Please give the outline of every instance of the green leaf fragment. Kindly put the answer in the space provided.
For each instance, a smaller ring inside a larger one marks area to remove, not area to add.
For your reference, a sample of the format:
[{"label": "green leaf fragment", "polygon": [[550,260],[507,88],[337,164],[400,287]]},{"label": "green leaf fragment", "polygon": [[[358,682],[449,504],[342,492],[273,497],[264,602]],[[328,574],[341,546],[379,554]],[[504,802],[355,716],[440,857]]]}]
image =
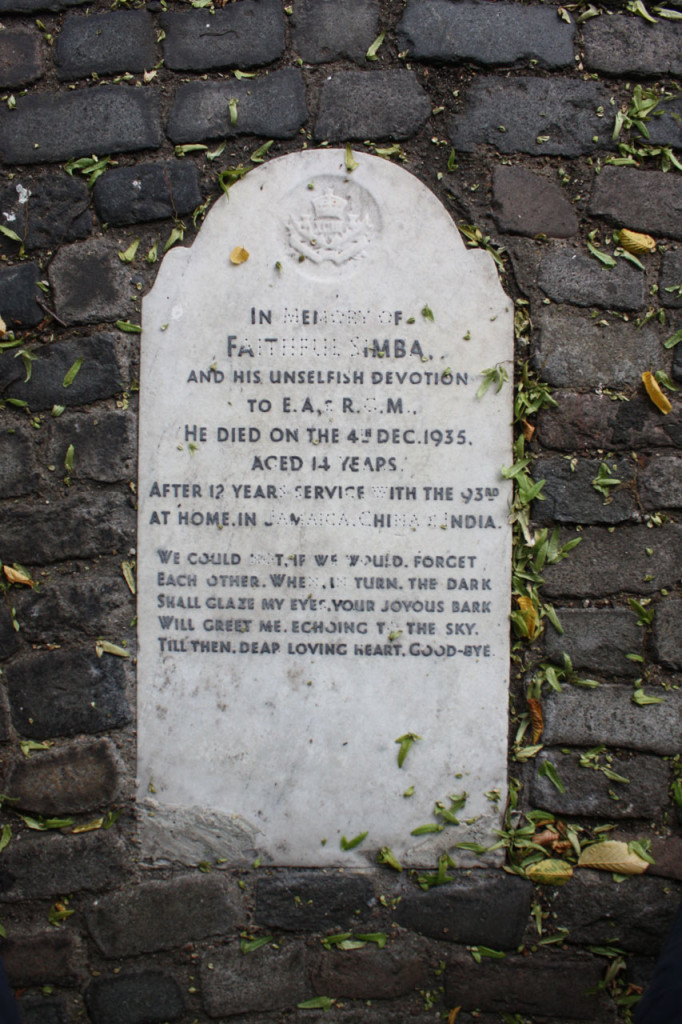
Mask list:
[{"label": "green leaf fragment", "polygon": [[425,305],[421,311],[422,316],[429,321],[434,322],[434,315],[432,311],[428,305]]},{"label": "green leaf fragment", "polygon": [[345,851],[352,850],[361,844],[365,839],[369,833],[368,830],[357,835],[350,840],[349,840],[343,835],[340,842],[341,849]]},{"label": "green leaf fragment", "polygon": [[121,565],[123,575],[131,594],[136,595],[136,584],[133,566],[131,562],[125,560]]},{"label": "green leaf fragment", "polygon": [[256,77],[256,73],[248,73],[237,69],[232,72],[237,80],[248,79]]},{"label": "green leaf fragment", "polygon": [[80,356],[72,365],[66,374],[61,385],[65,388],[70,387],[82,367],[83,360]]},{"label": "green leaf fragment", "polygon": [[4,850],[8,845],[11,839],[12,834],[10,825],[7,824],[3,826],[2,832],[0,835],[0,851]]},{"label": "green leaf fragment", "polygon": [[18,234],[14,231],[0,224],[0,233],[6,237],[21,244],[22,244],[22,240]]},{"label": "green leaf fragment", "polygon": [[566,788],[560,778],[556,768],[550,761],[546,761],[538,766],[538,775],[546,777],[555,787],[561,794],[566,793]]},{"label": "green leaf fragment", "polygon": [[65,456],[64,462],[64,466],[68,474],[70,474],[73,468],[75,449],[73,444],[69,444]]},{"label": "green leaf fragment", "polygon": [[385,946],[388,938],[387,934],[383,932],[376,932],[372,933],[356,934],[355,938],[364,942],[371,942],[376,944],[381,950]]},{"label": "green leaf fragment", "polygon": [[349,173],[356,169],[359,165],[357,161],[354,159],[350,143],[347,143],[345,149],[345,164],[346,168]]},{"label": "green leaf fragment", "polygon": [[255,164],[263,163],[267,154],[274,142],[274,140],[269,140],[253,152],[250,157],[251,162]]},{"label": "green leaf fragment", "polygon": [[134,260],[141,240],[138,238],[123,252],[118,251],[118,256],[121,261],[126,264],[131,264]]},{"label": "green leaf fragment", "polygon": [[123,320],[119,320],[115,322],[115,326],[120,330],[125,333],[141,333],[141,327],[138,325],[132,323],[128,320],[124,321]]},{"label": "green leaf fragment", "polygon": [[229,101],[228,105],[231,125],[235,125],[237,123],[238,115],[238,102],[237,98],[232,97]]},{"label": "green leaf fragment", "polygon": [[663,342],[664,348],[669,349],[674,347],[682,341],[682,330],[675,331],[676,332]]},{"label": "green leaf fragment", "polygon": [[178,242],[183,240],[184,236],[184,227],[177,225],[171,232],[163,248],[163,253],[165,253],[174,245]]},{"label": "green leaf fragment", "polygon": [[399,861],[388,847],[382,847],[377,856],[377,862],[391,867],[398,872],[402,872],[403,868]]},{"label": "green leaf fragment", "polygon": [[432,833],[437,833],[444,830],[444,826],[436,823],[429,823],[416,828],[411,831],[411,835],[416,836]]},{"label": "green leaf fragment", "polygon": [[252,953],[273,941],[273,936],[269,935],[256,937],[250,936],[241,937],[240,948],[242,954],[245,955]]},{"label": "green leaf fragment", "polygon": [[386,35],[386,31],[382,31],[378,37],[372,42],[365,55],[367,60],[374,61],[378,60],[377,54],[379,49],[383,43]]},{"label": "green leaf fragment", "polygon": [[495,950],[488,947],[478,945],[469,947],[472,956],[477,963],[481,963],[483,958],[502,959],[506,957],[506,952]]},{"label": "green leaf fragment", "polygon": [[188,144],[176,145],[174,151],[177,157],[181,158],[188,154],[193,152],[206,151],[208,148],[205,144]]},{"label": "green leaf fragment", "polygon": [[331,1008],[334,1004],[335,1000],[325,996],[320,996],[297,1004],[297,1008],[302,1009],[321,1009],[325,1011]]},{"label": "green leaf fragment", "polygon": [[421,740],[421,736],[417,734],[409,732],[396,739],[394,742],[400,744],[398,755],[398,767],[401,768],[413,743]]},{"label": "green leaf fragment", "polygon": [[615,267],[617,263],[616,259],[609,254],[602,251],[595,246],[591,241],[587,241],[587,246],[591,254],[601,262],[605,267],[610,268]]}]

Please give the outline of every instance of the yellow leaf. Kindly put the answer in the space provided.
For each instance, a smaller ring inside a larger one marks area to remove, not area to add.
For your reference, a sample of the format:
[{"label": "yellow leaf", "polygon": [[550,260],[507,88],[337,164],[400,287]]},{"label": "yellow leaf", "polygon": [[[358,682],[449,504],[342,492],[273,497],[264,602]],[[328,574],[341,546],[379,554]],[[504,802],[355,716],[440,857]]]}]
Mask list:
[{"label": "yellow leaf", "polygon": [[661,389],[653,374],[646,370],[642,375],[642,379],[649,397],[652,402],[662,413],[667,414],[671,411],[672,405]]},{"label": "yellow leaf", "polygon": [[115,656],[123,658],[130,658],[130,653],[123,648],[108,641],[100,639],[96,641],[95,648],[98,659],[99,657],[100,659],[103,653],[108,653]]},{"label": "yellow leaf", "polygon": [[30,577],[23,571],[18,570],[7,565],[3,565],[3,571],[10,583],[29,585],[32,588],[34,584]]},{"label": "yellow leaf", "polygon": [[72,829],[72,834],[78,834],[94,830],[98,830],[101,829],[104,823],[104,818],[100,817],[84,824],[78,826]]},{"label": "yellow leaf", "polygon": [[517,597],[517,603],[524,619],[530,640],[534,640],[537,630],[538,623],[536,611],[533,603],[531,599],[525,596]]},{"label": "yellow leaf", "polygon": [[541,884],[559,886],[564,884],[573,876],[573,867],[567,862],[556,859],[547,859],[535,863],[529,866],[526,870],[526,875],[531,881]]},{"label": "yellow leaf", "polygon": [[6,334],[7,330],[6,324],[5,323],[1,316],[0,318],[0,338],[5,336],[4,335]]},{"label": "yellow leaf", "polygon": [[656,250],[656,242],[651,236],[632,231],[624,228],[619,231],[619,243],[626,251],[636,255],[640,255],[646,252],[652,252]]},{"label": "yellow leaf", "polygon": [[614,840],[610,840],[594,844],[583,849],[578,862],[578,866],[613,872],[624,875],[640,874],[647,870],[649,863],[635,853],[630,851],[627,843]]},{"label": "yellow leaf", "polygon": [[247,261],[250,254],[246,249],[240,246],[236,246],[232,251],[230,255],[230,260],[232,264],[239,265]]}]

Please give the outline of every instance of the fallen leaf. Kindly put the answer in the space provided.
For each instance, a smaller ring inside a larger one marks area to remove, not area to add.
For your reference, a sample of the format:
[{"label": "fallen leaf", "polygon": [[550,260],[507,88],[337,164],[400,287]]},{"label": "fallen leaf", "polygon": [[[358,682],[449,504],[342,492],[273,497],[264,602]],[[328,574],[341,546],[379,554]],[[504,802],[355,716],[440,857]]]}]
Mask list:
[{"label": "fallen leaf", "polygon": [[654,252],[656,249],[656,241],[649,235],[636,232],[627,229],[621,229],[619,233],[619,244],[628,252],[632,254],[639,255],[646,252]]},{"label": "fallen leaf", "polygon": [[526,876],[532,881],[539,884],[560,886],[566,883],[573,875],[573,869],[570,863],[561,860],[553,859],[547,859],[535,863],[529,866],[526,870]]},{"label": "fallen leaf", "polygon": [[528,638],[532,641],[535,637],[537,632],[538,622],[537,614],[533,602],[529,597],[523,596],[519,596],[516,600],[523,617],[528,633]]},{"label": "fallen leaf", "polygon": [[96,654],[99,659],[103,653],[108,653],[123,658],[130,658],[130,653],[125,649],[106,640],[97,640],[95,646]]},{"label": "fallen leaf", "polygon": [[645,371],[642,375],[642,380],[648,395],[653,404],[664,414],[668,414],[671,410],[672,406],[669,400],[663,393],[654,375],[649,371]]},{"label": "fallen leaf", "polygon": [[30,587],[34,587],[34,583],[26,572],[3,564],[3,571],[10,583],[26,585]]},{"label": "fallen leaf", "polygon": [[237,265],[243,264],[245,262],[249,259],[249,252],[244,248],[240,246],[236,246],[232,251],[230,255],[230,260],[232,264]]},{"label": "fallen leaf", "polygon": [[649,863],[636,853],[629,850],[627,843],[615,840],[609,840],[591,845],[583,849],[578,862],[578,866],[613,872],[624,875],[640,874],[647,870]]},{"label": "fallen leaf", "polygon": [[5,336],[7,332],[7,328],[5,323],[1,316],[0,318],[0,338],[4,337]]},{"label": "fallen leaf", "polygon": [[532,731],[532,740],[533,744],[538,743],[542,735],[544,726],[542,707],[540,700],[536,698],[528,698],[527,702],[529,709]]}]

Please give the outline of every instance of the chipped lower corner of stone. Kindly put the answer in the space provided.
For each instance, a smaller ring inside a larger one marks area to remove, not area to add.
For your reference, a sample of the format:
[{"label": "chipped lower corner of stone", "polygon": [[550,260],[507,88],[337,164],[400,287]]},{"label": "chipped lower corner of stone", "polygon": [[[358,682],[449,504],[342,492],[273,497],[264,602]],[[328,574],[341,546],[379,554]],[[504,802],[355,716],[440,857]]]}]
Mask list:
[{"label": "chipped lower corner of stone", "polygon": [[231,867],[251,865],[257,855],[257,841],[261,833],[257,827],[238,815],[229,815],[198,806],[186,807],[164,806],[150,798],[138,804],[138,830],[142,859],[158,867],[172,865],[195,866],[205,863],[222,863]]}]

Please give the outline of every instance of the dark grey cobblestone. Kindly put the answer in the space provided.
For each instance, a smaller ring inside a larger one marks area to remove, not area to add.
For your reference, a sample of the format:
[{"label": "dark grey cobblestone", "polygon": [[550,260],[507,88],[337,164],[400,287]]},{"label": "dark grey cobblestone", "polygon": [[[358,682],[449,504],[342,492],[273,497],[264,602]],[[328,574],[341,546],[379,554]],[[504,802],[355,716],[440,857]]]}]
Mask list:
[{"label": "dark grey cobblestone", "polygon": [[392,917],[403,927],[436,939],[465,944],[489,943],[491,947],[498,949],[511,949],[520,943],[529,916],[532,886],[523,879],[509,877],[502,871],[484,869],[423,893],[411,888],[406,888]]},{"label": "dark grey cobblestone", "polygon": [[584,61],[586,68],[614,75],[682,75],[682,28],[673,22],[660,22],[656,25],[634,22],[627,14],[589,19],[583,27]]},{"label": "dark grey cobblestone", "polygon": [[[248,957],[242,957],[235,945],[207,955],[202,959],[201,974],[204,1007],[209,1016],[213,1018],[257,1012],[291,1009],[298,1003],[314,996],[314,990],[308,979],[306,948],[302,943],[293,941],[276,950],[269,946],[263,947]],[[267,977],[267,987],[262,983]]]},{"label": "dark grey cobblestone", "polygon": [[574,56],[573,39],[576,28],[558,18],[553,8],[523,7],[509,3],[497,3],[493,9],[488,4],[467,0],[454,4],[447,0],[409,0],[398,30],[398,49],[407,50],[409,58],[451,62],[475,61],[483,65],[506,65],[533,60],[548,69],[573,65]]},{"label": "dark grey cobblestone", "polygon": [[14,88],[27,85],[41,78],[44,73],[43,44],[38,30],[33,32],[5,30],[0,33],[0,88]]},{"label": "dark grey cobblestone", "polygon": [[606,222],[618,227],[626,226],[631,229],[653,234],[657,239],[664,238],[682,239],[682,177],[668,173],[606,166],[596,178],[588,210],[592,216],[603,218]]},{"label": "dark grey cobblestone", "polygon": [[136,420],[132,415],[112,410],[103,410],[85,414],[67,414],[51,422],[50,427],[49,460],[61,474],[69,444],[74,445],[73,466],[70,476],[73,481],[87,479],[102,482],[114,482],[122,480],[134,480],[136,476]]},{"label": "dark grey cobblestone", "polygon": [[55,60],[58,79],[65,81],[86,77],[93,73],[108,74],[119,72],[137,72],[150,69],[156,64],[156,54],[153,23],[150,14],[144,10],[120,10],[102,14],[90,14],[87,18],[75,14],[67,15],[55,46]]},{"label": "dark grey cobblestone", "polygon": [[615,267],[607,269],[593,257],[578,249],[564,248],[549,252],[541,262],[538,273],[538,285],[550,299],[558,303],[569,303],[579,307],[600,307],[607,310],[643,310],[646,306],[645,280],[641,272],[625,261],[620,261]]},{"label": "dark grey cobblestone", "polygon": [[563,926],[569,929],[568,941],[572,943],[597,944],[613,944],[627,950],[648,955],[657,955],[673,921],[682,893],[681,885],[639,875],[623,884],[614,882],[607,872],[582,869],[574,875],[569,885],[560,888],[555,895],[552,906]]},{"label": "dark grey cobblestone", "polygon": [[49,277],[56,311],[61,320],[68,324],[112,322],[118,319],[125,319],[139,313],[133,300],[136,294],[132,280],[135,272],[118,258],[119,248],[116,243],[105,239],[94,239],[89,241],[77,242],[69,246],[62,246],[50,264]]},{"label": "dark grey cobblestone", "polygon": [[119,168],[108,171],[97,180],[93,193],[96,211],[101,221],[115,226],[183,216],[192,212],[202,201],[197,166],[189,161],[177,160],[165,163],[138,163],[133,167]]},{"label": "dark grey cobblestone", "polygon": [[[558,814],[600,818],[606,821],[639,818],[648,820],[666,807],[669,798],[670,772],[666,764],[656,757],[638,753],[628,757],[612,756],[607,764],[613,771],[630,781],[626,784],[609,779],[602,771],[579,766],[580,752],[564,753],[560,749],[546,747],[533,761],[528,763],[524,772],[527,798],[534,807]],[[539,769],[546,762],[551,762],[567,792],[561,793],[549,778],[538,774]]]},{"label": "dark grey cobblestone", "polygon": [[418,942],[402,939],[387,945],[382,951],[371,945],[361,950],[353,951],[350,956],[345,952],[332,949],[318,954],[317,962],[312,972],[312,983],[317,994],[338,998],[373,1000],[378,999],[395,999],[427,984],[429,977],[429,965],[424,955],[425,951]]},{"label": "dark grey cobblestone", "polygon": [[654,625],[654,645],[657,659],[664,664],[682,670],[682,634],[679,626],[682,621],[682,598],[678,596],[670,596],[657,604]]},{"label": "dark grey cobblestone", "polygon": [[554,396],[559,408],[543,410],[537,421],[539,439],[545,447],[567,451],[582,449],[631,450],[641,446],[682,447],[682,410],[674,410],[667,416],[663,416],[653,407],[648,398],[636,396],[628,401],[620,401],[603,394],[578,394],[570,392],[555,391]]},{"label": "dark grey cobblestone", "polygon": [[[595,112],[600,105],[608,109],[609,91],[596,83],[563,79],[527,78],[512,79],[493,76],[479,76],[463,93],[463,106],[451,122],[450,137],[456,149],[469,152],[484,143],[505,154],[519,152],[535,155],[560,155],[571,157],[589,154],[596,150],[610,147],[610,130]],[[592,141],[595,136],[601,139],[597,142]]]},{"label": "dark grey cobblestone", "polygon": [[[674,584],[679,574],[678,554],[682,540],[682,527],[676,524],[668,524],[660,528],[649,529],[645,526],[629,526],[610,533],[607,528],[594,527],[586,529],[581,533],[581,543],[571,551],[570,557],[545,569],[545,583],[543,591],[546,596],[606,597],[621,591],[638,595],[647,595]],[[564,531],[561,540],[576,538],[575,531]]]},{"label": "dark grey cobblestone", "polygon": [[132,597],[122,576],[110,577],[101,569],[94,578],[84,574],[74,574],[72,566],[59,573],[53,568],[44,580],[40,574],[40,587],[35,589],[20,588],[13,596],[22,637],[32,643],[60,643],[84,636],[95,638],[114,632],[119,636],[124,636],[134,614]]},{"label": "dark grey cobblestone", "polygon": [[109,654],[98,659],[94,652],[56,650],[45,652],[34,652],[13,661],[4,673],[11,707],[13,724],[21,736],[38,739],[87,733],[93,734],[122,727],[130,722],[131,716],[125,697],[125,673],[120,659]]},{"label": "dark grey cobblestone", "polygon": [[[28,403],[32,411],[37,412],[51,409],[53,405],[78,406],[108,398],[124,389],[124,384],[116,356],[114,334],[100,333],[93,336],[58,342],[34,350],[37,358],[32,364],[31,379],[26,383],[23,361],[14,359],[11,353],[0,353],[0,380],[2,384],[2,396],[16,398]],[[82,359],[82,365],[70,386],[63,387],[64,378],[77,359]]]},{"label": "dark grey cobblestone", "polygon": [[163,44],[165,66],[177,70],[206,70],[216,68],[238,67],[242,68],[259,66],[270,63],[282,55],[285,43],[283,9],[278,0],[241,0],[236,4],[230,4],[222,9],[209,12],[201,10],[183,12],[171,11],[162,15],[158,22],[166,34]]},{"label": "dark grey cobblestone", "polygon": [[663,254],[659,293],[659,301],[664,307],[682,309],[682,248],[674,247]]},{"label": "dark grey cobblestone", "polygon": [[[168,122],[168,135],[174,143],[193,142],[204,139],[229,137],[246,134],[280,139],[294,137],[308,117],[303,80],[298,70],[289,68],[246,81],[231,80],[227,81],[195,82],[179,86]],[[230,116],[229,103],[232,98],[237,99],[237,121],[233,126]]]},{"label": "dark grey cobblestone", "polygon": [[[35,491],[39,483],[40,478],[29,429],[22,425],[0,427],[0,498],[16,497],[25,495]],[[3,367],[0,362],[0,372]]]},{"label": "dark grey cobblestone", "polygon": [[26,263],[0,269],[0,307],[6,327],[17,329],[32,327],[38,324],[45,315],[37,302],[38,290],[36,286],[40,278],[40,269],[38,263]]},{"label": "dark grey cobblestone", "polygon": [[560,609],[559,616],[564,633],[560,635],[550,624],[545,633],[545,652],[549,658],[560,664],[563,652],[568,654],[575,668],[631,678],[639,674],[641,667],[626,658],[627,653],[642,654],[643,633],[637,622],[636,613],[625,609]]},{"label": "dark grey cobblestone", "polygon": [[0,13],[31,13],[41,11],[51,11],[55,12],[63,10],[86,3],[88,0],[0,0]]},{"label": "dark grey cobblestone", "polygon": [[106,890],[126,883],[129,872],[129,856],[120,840],[110,831],[78,835],[16,835],[5,850],[0,867],[0,899],[12,901],[52,898],[76,892]]},{"label": "dark grey cobblestone", "polygon": [[[533,350],[533,364],[543,380],[558,387],[605,386],[610,388],[641,383],[641,373],[655,365],[659,365],[662,357],[661,342],[656,328],[647,325],[639,330],[634,323],[625,323],[614,317],[599,317],[608,322],[608,326],[599,323],[587,313],[577,309],[551,307],[540,311],[534,321],[538,334]],[[561,275],[570,264],[567,258],[560,257],[540,270],[540,284],[556,298],[560,291],[568,290],[568,282],[561,283]],[[619,291],[623,302],[645,300],[641,283],[631,277],[629,271],[621,278]],[[593,260],[587,266],[578,264],[573,271],[575,275],[575,287],[569,288],[573,297],[581,289],[580,280],[583,274],[595,276],[604,273]],[[634,284],[636,297],[629,301],[626,297]],[[596,284],[607,283],[597,276]],[[583,292],[586,300],[590,293]]]},{"label": "dark grey cobblestone", "polygon": [[57,748],[15,761],[4,779],[4,792],[16,802],[16,807],[48,816],[79,813],[106,806],[115,800],[120,790],[123,766],[113,744],[107,738],[88,742],[67,743]]},{"label": "dark grey cobblestone", "polygon": [[366,64],[365,54],[379,34],[378,5],[377,0],[301,0],[294,6],[291,20],[293,49],[307,63],[318,64],[345,57],[359,64]]},{"label": "dark grey cobblestone", "polygon": [[518,166],[496,166],[493,170],[493,197],[491,207],[495,222],[500,231],[531,237],[539,235],[561,238],[571,237],[578,232],[578,218],[573,208],[559,186],[526,168]]},{"label": "dark grey cobblestone", "polygon": [[313,130],[314,139],[336,142],[350,140],[399,140],[409,138],[421,128],[431,113],[431,104],[414,73],[400,70],[382,71],[340,71],[330,76],[322,86],[319,107]]},{"label": "dark grey cobblestone", "polygon": [[86,504],[77,494],[71,493],[69,497],[54,504],[47,503],[35,506],[15,506],[0,512],[0,532],[5,550],[11,551],[14,559],[25,565],[44,564],[76,558],[88,558],[115,553],[126,555],[135,544],[135,513],[127,499],[118,495],[90,495]]},{"label": "dark grey cobblestone", "polygon": [[460,951],[449,958],[445,976],[445,995],[448,1006],[460,1006],[465,1010],[557,1017],[561,1020],[587,1020],[593,1023],[612,1020],[610,1000],[606,994],[598,990],[603,974],[603,963],[595,957],[567,954],[537,953],[530,956],[512,956],[500,961],[485,959],[479,964],[473,964],[470,953]]},{"label": "dark grey cobblestone", "polygon": [[83,952],[82,945],[75,933],[53,929],[49,931],[21,931],[17,934],[11,934],[2,947],[2,957],[12,987],[29,987],[57,982],[61,986],[71,986],[81,981],[82,969],[78,965],[83,964]]},{"label": "dark grey cobblestone", "polygon": [[[258,877],[256,884],[256,921],[265,927],[282,929],[287,931],[331,929],[362,920],[373,897],[372,885],[368,878],[360,875],[323,873],[313,870],[291,870]],[[360,910],[360,916],[356,915],[356,910]]]},{"label": "dark grey cobblestone", "polygon": [[682,459],[675,455],[669,454],[661,454],[648,457],[640,456],[641,466],[638,477],[638,486],[640,498],[644,508],[649,510],[664,509],[676,509],[682,507]]},{"label": "dark grey cobblestone", "polygon": [[665,703],[657,705],[638,706],[631,699],[633,692],[629,685],[600,685],[596,690],[565,686],[561,694],[552,694],[543,700],[544,730],[542,740],[549,745],[565,744],[590,748],[601,745],[607,737],[610,746],[664,755],[677,753],[682,722],[682,693],[666,692],[652,686],[645,686],[646,692],[665,698]]},{"label": "dark grey cobblestone", "polygon": [[53,162],[95,153],[129,152],[161,146],[162,138],[158,93],[150,87],[136,88],[119,85],[91,86],[63,94],[37,93],[18,98],[15,110],[0,109],[0,160],[5,163],[34,163]]},{"label": "dark grey cobblestone", "polygon": [[64,1000],[58,997],[43,997],[32,995],[24,996],[18,1000],[18,1004],[23,1024],[69,1024],[67,1017],[67,1008]]},{"label": "dark grey cobblestone", "polygon": [[114,977],[100,977],[92,980],[85,991],[85,1002],[92,1024],[157,1024],[178,1019],[185,1014],[185,1002],[180,988],[176,980],[166,972],[149,970],[135,973],[127,972]]},{"label": "dark grey cobblestone", "polygon": [[[87,185],[64,174],[44,175],[39,179],[31,175],[20,175],[10,184],[0,189],[0,208],[16,218],[8,225],[21,237],[26,251],[48,248],[67,242],[87,237],[92,229],[92,215],[88,207],[89,197]],[[1,247],[8,252],[15,252],[18,245],[5,239]],[[28,190],[29,195],[26,200],[24,190]]]},{"label": "dark grey cobblestone", "polygon": [[230,934],[240,923],[238,905],[234,896],[228,895],[224,881],[216,876],[183,876],[168,882],[144,882],[134,889],[117,892],[96,901],[88,912],[87,921],[90,933],[104,955],[113,958],[169,949],[213,936]]},{"label": "dark grey cobblestone", "polygon": [[[533,475],[536,480],[545,479],[542,495],[546,500],[534,502],[532,515],[535,522],[545,525],[554,521],[565,523],[617,523],[629,521],[639,515],[633,483],[635,464],[632,459],[567,459],[541,457],[533,465]],[[592,483],[596,477],[602,464],[607,464],[611,478],[621,480],[621,485],[610,489],[607,497],[595,490]]]}]

